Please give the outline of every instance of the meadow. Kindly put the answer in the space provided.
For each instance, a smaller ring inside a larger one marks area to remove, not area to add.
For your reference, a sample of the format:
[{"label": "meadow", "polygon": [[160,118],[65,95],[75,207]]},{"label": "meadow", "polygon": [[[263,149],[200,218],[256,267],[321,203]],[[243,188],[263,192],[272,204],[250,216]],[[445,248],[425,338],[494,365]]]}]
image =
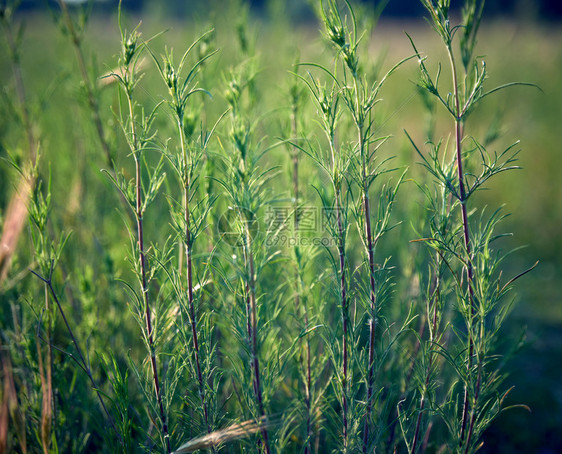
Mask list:
[{"label": "meadow", "polygon": [[283,13],[283,2],[272,1],[258,13],[241,1],[215,2],[182,19],[162,15],[153,5],[138,13],[59,3],[29,13],[11,9],[13,2],[2,2],[0,133],[0,377],[0,452],[464,452],[555,452],[562,448],[562,306],[561,184],[558,130],[562,111],[562,29],[555,23],[480,17],[481,1],[469,0],[449,13],[448,2],[424,1],[427,21],[389,19],[360,4],[326,0],[314,4],[316,19],[296,22]]}]

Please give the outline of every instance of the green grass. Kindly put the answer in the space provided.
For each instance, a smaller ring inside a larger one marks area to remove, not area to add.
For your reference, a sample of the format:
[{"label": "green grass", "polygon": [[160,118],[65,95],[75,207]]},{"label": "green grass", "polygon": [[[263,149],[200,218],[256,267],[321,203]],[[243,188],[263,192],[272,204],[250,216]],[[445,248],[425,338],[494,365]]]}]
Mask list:
[{"label": "green grass", "polygon": [[[478,401],[464,404],[463,379],[469,342],[458,307],[467,301],[466,280],[455,284],[450,271],[460,276],[463,263],[452,261],[447,266],[416,239],[430,234],[430,207],[415,182],[439,197],[404,129],[424,154],[429,122],[434,121],[433,137],[454,142],[454,125],[439,104],[430,117],[415,84],[421,77],[416,59],[405,63],[382,85],[373,115],[376,137],[392,136],[374,154],[392,172],[380,174],[369,191],[374,233],[387,204],[377,209],[384,185],[394,187],[405,170],[386,231],[369,258],[360,161],[350,150],[367,134],[352,117],[355,94],[346,102],[339,90],[334,135],[324,126],[309,87],[360,86],[362,77],[379,79],[396,63],[414,54],[405,30],[423,54],[432,77],[441,61],[443,95],[452,90],[447,57],[437,36],[425,22],[380,22],[359,44],[355,58],[341,42],[354,43],[349,14],[342,39],[332,32],[332,45],[323,38],[324,24],[290,25],[285,19],[267,23],[253,17],[243,4],[232,4],[224,14],[208,13],[208,19],[188,23],[146,14],[139,29],[148,47],[137,46],[147,62],[128,108],[127,85],[98,77],[118,68],[121,44],[117,17],[90,16],[81,43],[100,113],[104,136],[115,159],[111,166],[102,149],[71,41],[61,32],[47,11],[14,17],[13,24],[27,23],[19,49],[30,119],[40,149],[33,202],[36,212],[19,240],[7,278],[0,283],[0,316],[3,414],[11,420],[2,446],[15,452],[102,452],[170,451],[163,424],[168,424],[171,450],[196,437],[249,420],[251,434],[225,443],[220,452],[356,452],[370,445],[407,452],[406,443],[423,445],[414,432],[432,422],[427,452],[458,449],[462,407],[478,408]],[[512,81],[530,82],[542,88],[513,87],[485,100],[466,122],[466,131],[480,138],[498,132],[489,149],[500,151],[520,138],[519,170],[500,174],[468,202],[472,235],[483,207],[488,216],[501,204],[510,216],[501,222],[498,230],[515,234],[497,241],[496,250],[516,250],[501,264],[504,282],[539,261],[539,266],[516,283],[516,304],[488,352],[508,354],[527,327],[527,344],[508,361],[500,393],[515,385],[503,405],[530,405],[533,415],[518,407],[499,414],[482,436],[484,452],[527,452],[559,448],[560,400],[561,321],[562,243],[558,234],[562,213],[558,172],[562,159],[557,151],[562,84],[561,30],[551,25],[490,21],[484,16],[475,55],[485,55],[489,73],[488,88]],[[0,116],[0,226],[6,225],[7,207],[21,176],[10,162],[24,168],[30,157],[4,33],[0,50]],[[135,184],[165,178],[142,218],[146,246],[148,302],[143,300],[143,272],[139,267],[137,198],[131,211],[102,168]],[[218,51],[203,62],[190,87],[208,90],[174,106],[164,57],[173,48],[175,72],[185,50],[213,26],[215,30],[189,52],[179,83],[200,58]],[[442,324],[431,339],[426,326],[418,352],[415,332],[434,314],[427,288],[439,274],[443,288]],[[348,216],[339,227],[337,216],[295,236],[293,228],[306,226],[306,219],[293,220],[299,205],[303,215],[322,213],[322,206]],[[141,154],[129,132],[160,103]],[[449,361],[431,351],[431,342],[440,339],[456,359]],[[99,386],[110,415],[106,417],[84,368]],[[373,356],[370,360],[368,319],[377,319]],[[443,230],[462,258],[461,235]],[[123,28],[130,32],[141,18],[123,17]],[[450,226],[460,226],[460,211],[452,210]],[[330,161],[329,140],[342,160]],[[328,247],[304,243],[324,238]],[[441,416],[434,405],[440,402],[448,413]],[[286,238],[300,238],[299,245],[287,244]],[[369,26],[358,15],[359,31]],[[221,241],[225,228],[236,233]],[[29,269],[47,279],[46,286]]]}]

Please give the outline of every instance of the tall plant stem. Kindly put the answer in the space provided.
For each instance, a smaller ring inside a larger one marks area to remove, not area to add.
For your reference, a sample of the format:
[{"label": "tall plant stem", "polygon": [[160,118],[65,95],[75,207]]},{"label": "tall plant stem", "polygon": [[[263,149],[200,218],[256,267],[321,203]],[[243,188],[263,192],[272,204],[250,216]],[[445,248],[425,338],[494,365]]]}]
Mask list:
[{"label": "tall plant stem", "polygon": [[[311,395],[312,380],[310,342],[309,336],[307,334],[305,342],[306,357],[305,362],[305,372],[306,376],[305,389],[306,421],[306,442],[304,450],[304,454],[310,454],[311,450],[310,445],[312,434]],[[293,207],[294,215],[294,234],[298,239],[299,225],[299,158],[299,148],[293,145],[292,150],[292,156],[293,170],[292,174],[294,203]],[[309,323],[308,309],[306,303],[302,304],[301,295],[302,291],[301,270],[297,263],[295,274],[295,306],[297,311],[302,310],[304,317],[304,321],[305,331],[308,331]],[[296,139],[298,133],[297,118],[298,107],[295,101],[292,108],[291,119],[292,137]],[[297,252],[299,247],[298,241],[295,247]]]},{"label": "tall plant stem", "polygon": [[108,165],[113,172],[115,171],[114,164],[109,145],[104,134],[104,129],[99,110],[99,105],[94,92],[94,88],[88,73],[82,48],[81,38],[75,28],[67,6],[64,0],[57,0],[62,12],[66,27],[69,33],[76,55],[80,73],[86,90],[88,104],[92,113],[94,123],[99,140]]},{"label": "tall plant stem", "polygon": [[[399,401],[405,399],[408,389],[414,374],[416,362],[421,348],[421,344],[426,328],[433,327],[430,331],[430,343],[433,343],[437,336],[436,332],[439,324],[438,315],[437,299],[440,298],[441,287],[440,270],[440,264],[442,260],[440,254],[436,252],[436,272],[432,279],[428,301],[434,301],[434,311],[432,316],[430,313],[430,306],[425,312],[421,314],[420,323],[417,333],[409,368],[405,379],[404,390],[400,396]],[[387,441],[387,445],[390,449],[394,444],[396,423],[398,423],[398,414],[395,413],[395,419],[391,422],[390,434]],[[425,385],[426,391],[429,384],[428,375],[433,364],[434,358],[433,353],[430,353],[430,364],[426,370],[426,380]],[[431,428],[431,421],[423,441],[422,448],[422,452],[425,452],[424,446],[427,442]],[[419,429],[421,422],[421,410],[416,421],[416,429],[415,433],[418,433],[417,439],[419,437]],[[424,393],[420,399],[420,409],[425,408],[425,402],[426,398]],[[411,452],[414,453],[417,442],[413,441]],[[431,325],[428,323],[431,317]]]},{"label": "tall plant stem", "polygon": [[12,62],[12,69],[15,85],[15,89],[21,109],[24,126],[26,132],[29,150],[29,155],[32,165],[35,165],[37,155],[38,141],[32,126],[23,78],[19,59],[19,55],[16,43],[11,26],[7,18],[2,18],[2,24],[4,27]]},{"label": "tall plant stem", "polygon": [[372,236],[370,214],[370,205],[368,192],[365,190],[363,197],[365,216],[365,231],[367,242],[367,248],[369,264],[370,303],[369,326],[369,341],[368,364],[367,395],[367,405],[364,425],[363,446],[363,452],[367,454],[369,435],[369,430],[372,408],[372,402],[374,383],[374,366],[375,348],[376,326],[377,311],[376,292],[375,267],[374,262],[374,246]]},{"label": "tall plant stem", "polygon": [[[467,370],[468,376],[470,380],[472,365],[472,359],[474,352],[474,340],[472,334],[472,326],[474,314],[473,272],[469,225],[466,203],[466,192],[464,182],[464,178],[462,156],[463,121],[460,100],[456,66],[451,47],[448,45],[448,53],[451,65],[454,89],[455,109],[455,136],[457,168],[459,184],[459,200],[461,207],[463,234],[466,253],[466,263],[465,268],[467,276],[467,282],[470,308],[468,325],[469,351]],[[461,447],[464,441],[470,406],[468,383],[465,387],[463,408],[460,441]],[[469,443],[470,440],[467,440],[467,450]]]},{"label": "tall plant stem", "polygon": [[[295,235],[298,231],[299,223],[299,212],[298,214],[300,192],[299,191],[299,148],[293,145],[292,148],[292,156],[293,170],[292,174],[293,192],[294,202],[293,206],[294,212],[294,225]],[[297,120],[297,106],[295,103],[292,109],[291,120],[292,137],[296,139],[298,131]],[[298,306],[300,294],[297,291],[296,298],[296,303]]]},{"label": "tall plant stem", "polygon": [[[477,355],[478,361],[478,371],[476,384],[475,389],[474,402],[473,407],[471,410],[470,422],[467,436],[465,449],[464,453],[467,454],[469,453],[476,418],[476,414],[475,407],[477,402],[479,398],[482,376],[482,364],[481,355]],[[480,336],[482,339],[483,333],[482,322],[481,324],[480,331]]]},{"label": "tall plant stem", "polygon": [[168,430],[167,421],[162,398],[156,358],[153,330],[149,297],[149,290],[146,275],[147,277],[146,261],[144,245],[143,218],[143,198],[141,174],[141,160],[138,137],[136,133],[134,112],[132,95],[131,90],[127,90],[127,95],[131,128],[131,138],[132,150],[135,162],[136,206],[135,215],[137,226],[137,235],[141,273],[142,296],[145,310],[145,319],[147,335],[155,392],[159,409],[162,426],[163,436],[166,442],[167,453],[171,453],[171,448]]},{"label": "tall plant stem", "polygon": [[372,409],[372,401],[374,385],[374,373],[376,326],[377,312],[376,284],[374,250],[375,244],[372,231],[368,173],[368,160],[369,146],[366,140],[365,118],[368,114],[364,111],[360,91],[360,83],[358,75],[354,71],[353,78],[355,97],[355,105],[352,111],[352,115],[358,134],[359,153],[361,161],[361,187],[363,203],[365,245],[368,262],[369,286],[369,343],[367,373],[367,388],[366,409],[363,432],[363,452],[367,454],[370,434],[370,424]]},{"label": "tall plant stem", "polygon": [[[18,239],[25,225],[27,217],[27,205],[35,183],[35,178],[31,172],[29,175],[24,175],[19,184],[16,192],[12,197],[8,206],[2,231],[0,237],[0,284],[6,279],[10,268],[12,256],[15,251]],[[22,120],[27,138],[29,158],[32,168],[36,164],[39,146],[39,142],[31,120],[21,68],[18,49],[9,17],[4,14],[0,20],[4,29],[11,60],[15,89],[21,110]]]},{"label": "tall plant stem", "polygon": [[[343,453],[347,452],[348,444],[348,334],[347,303],[347,288],[345,254],[345,233],[342,218],[341,187],[342,182],[338,176],[338,180],[333,179],[334,193],[334,208],[336,219],[336,224],[337,246],[339,261],[340,299],[341,308],[342,334],[342,402],[343,442]],[[332,162],[332,169],[335,171],[339,165],[336,159],[335,138],[335,133],[334,124],[330,123],[327,132]]]},{"label": "tall plant stem", "polygon": [[[310,454],[311,450],[312,426],[312,398],[311,389],[312,385],[311,362],[311,351],[310,340],[307,334],[306,341],[306,384],[305,395],[307,412],[306,429],[307,438],[304,453],[306,454]],[[309,325],[308,312],[305,307],[305,329],[308,330]]]},{"label": "tall plant stem", "polygon": [[56,437],[51,431],[53,420],[53,415],[55,411],[53,396],[52,377],[53,354],[52,341],[52,331],[53,321],[48,287],[45,283],[44,287],[45,309],[47,316],[46,326],[47,336],[47,346],[46,365],[43,364],[42,350],[39,343],[39,335],[37,335],[37,348],[39,372],[41,383],[42,397],[41,424],[40,437],[44,454],[48,454],[51,441],[51,436]]},{"label": "tall plant stem", "polygon": [[86,360],[75,336],[71,328],[52,284],[53,264],[51,267],[48,278],[42,276],[31,270],[33,274],[45,283],[54,301],[58,308],[76,351],[78,355],[78,359],[72,357],[87,375],[97,396],[99,401],[106,416],[117,436],[122,446],[124,446],[123,440],[115,425],[114,421],[105,404],[99,388],[92,374],[89,364]]},{"label": "tall plant stem", "polygon": [[[203,410],[204,421],[208,433],[212,433],[212,428],[209,422],[209,414],[204,381],[201,367],[199,343],[197,327],[197,316],[195,308],[193,292],[192,234],[190,227],[190,190],[191,184],[188,167],[189,165],[188,157],[184,134],[183,119],[178,119],[178,125],[185,174],[182,181],[184,188],[183,200],[184,206],[183,205],[185,228],[185,235],[186,239],[185,246],[187,288],[191,325],[193,345],[199,389],[199,393]],[[217,452],[213,446],[212,452]]]},{"label": "tall plant stem", "polygon": [[343,422],[343,441],[344,447],[343,452],[347,452],[348,444],[348,334],[347,303],[346,268],[345,267],[345,241],[341,210],[341,203],[340,199],[341,195],[340,189],[336,188],[335,201],[335,206],[338,240],[338,250],[340,270],[341,315],[343,332],[342,347],[343,352],[342,373],[342,400]]},{"label": "tall plant stem", "polygon": [[[247,325],[248,340],[251,352],[251,361],[253,376],[253,389],[260,418],[265,416],[265,412],[261,387],[261,380],[259,364],[257,338],[257,300],[256,295],[254,261],[253,254],[251,248],[251,237],[249,228],[246,224],[245,231],[244,252],[248,275],[246,287]],[[271,453],[266,425],[262,425],[261,431],[263,446],[263,451],[267,454]]]},{"label": "tall plant stem", "polygon": [[[431,380],[431,370],[433,366],[434,354],[432,350],[432,345],[430,348],[428,362],[425,374],[425,380],[421,398],[419,408],[412,445],[411,452],[415,454],[420,438],[420,434],[421,424],[425,407],[427,395],[427,391]],[[433,302],[432,328],[430,331],[430,337],[429,341],[430,345],[434,343],[437,337],[438,317],[438,304],[440,296],[439,261],[438,261],[434,292],[431,296],[432,304]]]},{"label": "tall plant stem", "polygon": [[[369,338],[367,392],[366,409],[363,436],[363,452],[367,454],[370,430],[370,422],[372,410],[372,400],[374,384],[374,370],[375,348],[376,326],[377,311],[376,288],[375,266],[374,257],[374,244],[372,233],[370,209],[369,188],[367,177],[367,163],[365,153],[369,152],[365,148],[363,125],[358,123],[358,128],[360,152],[362,163],[362,182],[364,218],[366,246],[368,258],[369,276],[369,292],[370,296],[369,317]],[[357,81],[356,83],[356,92],[357,90]]]}]

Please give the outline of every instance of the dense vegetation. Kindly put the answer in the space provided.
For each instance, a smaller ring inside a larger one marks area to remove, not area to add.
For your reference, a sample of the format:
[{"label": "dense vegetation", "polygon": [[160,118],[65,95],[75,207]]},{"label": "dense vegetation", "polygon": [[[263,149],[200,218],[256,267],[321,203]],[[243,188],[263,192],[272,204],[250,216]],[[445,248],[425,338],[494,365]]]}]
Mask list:
[{"label": "dense vegetation", "polygon": [[[557,280],[559,197],[549,196],[558,156],[535,157],[539,149],[552,147],[557,136],[548,134],[557,107],[528,82],[539,82],[545,92],[552,88],[530,70],[535,63],[547,73],[561,63],[562,55],[546,40],[535,62],[519,66],[501,53],[510,25],[486,29],[481,1],[467,0],[459,17],[449,17],[449,1],[421,0],[430,25],[377,23],[380,10],[333,0],[316,4],[318,24],[293,26],[283,16],[280,2],[270,2],[271,22],[255,21],[247,4],[234,2],[196,22],[163,24],[163,18],[143,23],[118,11],[113,17],[97,16],[94,5],[70,6],[63,2],[37,16],[21,17],[13,1],[1,3],[3,35],[0,143],[0,281],[1,379],[0,450],[11,452],[195,452],[448,452],[512,452],[518,446],[536,450],[560,416],[556,409],[542,419],[537,433],[513,433],[518,424],[531,426],[525,404],[554,402],[555,388],[548,373],[540,378],[552,394],[537,399],[531,388],[510,390],[527,372],[536,377],[547,362],[527,366],[521,320],[560,322],[559,310],[549,309],[545,279]],[[531,312],[527,304],[513,314],[514,287],[521,288],[522,300],[540,301]],[[545,259],[542,272],[531,271],[538,257]],[[526,242],[533,246],[525,254],[515,249]],[[513,366],[523,368],[515,378],[508,373]],[[525,55],[525,39],[518,38],[519,51]],[[541,161],[551,177],[539,174]]]}]

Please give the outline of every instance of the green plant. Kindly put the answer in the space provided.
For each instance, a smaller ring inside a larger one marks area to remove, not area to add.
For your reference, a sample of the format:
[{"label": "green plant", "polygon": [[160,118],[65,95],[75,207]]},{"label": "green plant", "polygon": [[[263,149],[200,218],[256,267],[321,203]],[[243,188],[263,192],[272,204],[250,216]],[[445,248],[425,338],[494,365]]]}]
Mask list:
[{"label": "green plant", "polygon": [[[66,329],[70,337],[76,354],[67,353],[87,376],[103,410],[106,418],[122,445],[123,441],[117,429],[93,375],[91,367],[71,327],[54,287],[53,275],[69,236],[63,233],[57,242],[50,239],[47,231],[47,227],[51,195],[50,186],[46,191],[46,196],[42,192],[41,180],[34,189],[30,211],[30,216],[33,227],[32,235],[39,272],[30,271],[43,282],[45,287],[45,307],[41,313],[40,322],[46,314],[45,321],[46,338],[42,337],[40,325],[38,329],[38,339],[46,343],[48,351],[45,359],[46,363],[43,367],[42,354],[40,344],[37,345],[39,366],[43,396],[41,434],[42,447],[44,452],[49,452],[51,441],[51,420],[53,416],[54,405],[52,401],[53,395],[52,370],[53,350],[58,348],[53,344],[53,332],[55,325],[55,313],[57,308]],[[53,300],[56,307],[51,306]],[[56,448],[56,437],[54,443]]]},{"label": "green plant", "polygon": [[[431,412],[440,416],[450,432],[449,449],[463,453],[474,452],[479,446],[479,440],[484,430],[500,412],[507,392],[499,391],[503,376],[495,361],[493,345],[511,305],[503,302],[513,282],[529,270],[504,283],[499,267],[506,255],[493,250],[493,243],[505,235],[495,233],[497,225],[504,217],[499,209],[488,216],[482,208],[478,221],[474,210],[469,210],[469,203],[489,179],[506,171],[516,169],[517,142],[499,153],[490,151],[475,138],[466,134],[466,121],[483,99],[499,90],[516,84],[508,84],[486,91],[487,68],[484,61],[475,56],[476,38],[484,6],[484,1],[466,0],[463,10],[461,24],[453,26],[450,17],[450,1],[437,2],[422,0],[430,16],[430,22],[445,46],[450,65],[452,90],[445,96],[440,86],[441,66],[434,78],[430,74],[425,60],[411,40],[421,71],[420,87],[437,98],[452,118],[454,142],[451,147],[448,141],[428,142],[429,151],[424,153],[409,139],[421,158],[421,164],[436,182],[436,189],[421,187],[429,203],[430,233],[422,240],[437,253],[432,266],[432,283],[427,293],[428,344],[422,357],[423,374],[419,381],[419,406],[414,411],[416,421],[411,440],[403,425],[405,440],[410,453],[420,450],[422,421],[426,412],[426,403],[430,404]],[[434,379],[436,355],[441,355],[458,377],[440,402],[436,402],[437,394]],[[442,279],[444,268],[451,273],[451,299],[463,325],[454,317],[445,329],[453,330],[454,336],[449,340],[439,331],[447,299]],[[458,35],[461,68],[453,42]],[[459,397],[459,386],[464,388],[462,401]],[[453,340],[462,343],[458,347]]]},{"label": "green plant", "polygon": [[[136,235],[130,232],[131,242],[131,252],[130,261],[138,282],[138,291],[128,284],[134,304],[135,315],[141,327],[149,358],[155,399],[154,409],[158,415],[160,424],[159,433],[160,439],[167,452],[171,453],[171,447],[167,415],[162,394],[162,386],[157,359],[156,343],[158,333],[155,333],[151,303],[150,284],[155,275],[154,268],[148,264],[143,220],[146,210],[155,197],[165,178],[162,168],[163,161],[161,158],[155,168],[150,169],[145,153],[150,146],[154,135],[151,130],[158,105],[148,115],[135,104],[134,91],[138,83],[137,67],[141,54],[145,47],[145,43],[141,41],[138,26],[129,33],[123,29],[120,18],[119,23],[122,42],[122,52],[119,62],[122,69],[121,73],[112,73],[109,77],[116,77],[125,96],[125,114],[120,120],[135,167],[134,178],[129,182],[121,172],[114,175],[108,175],[127,202],[134,215],[136,223]],[[143,169],[148,173],[148,187],[143,182]],[[133,364],[135,372],[140,380],[141,373]],[[147,397],[151,395],[145,387]]]},{"label": "green plant", "polygon": [[[363,419],[361,451],[366,452],[372,448],[375,439],[372,435],[375,421],[371,413],[375,402],[375,371],[381,368],[381,364],[375,364],[377,328],[381,308],[389,298],[389,281],[385,264],[380,270],[375,263],[375,246],[383,235],[392,228],[390,214],[403,175],[394,187],[383,186],[380,190],[378,211],[374,213],[370,205],[375,185],[390,170],[385,167],[389,159],[379,157],[378,150],[390,137],[376,138],[374,109],[379,100],[379,92],[387,78],[407,59],[400,62],[378,81],[360,64],[359,44],[363,36],[358,36],[357,21],[350,3],[345,3],[351,17],[342,16],[336,2],[330,1],[326,6],[322,4],[320,11],[327,39],[337,52],[333,72],[319,65],[328,76],[329,92],[315,79],[305,80],[322,116],[323,129],[328,139],[331,156],[321,157],[319,153],[314,154],[316,160],[329,174],[332,181],[334,197],[333,207],[323,196],[324,210],[334,211],[333,236],[338,247],[343,336],[342,341],[342,397],[343,451],[359,449],[348,442],[350,425],[348,413],[349,401],[357,399],[359,386],[349,369],[348,360],[350,339],[358,358],[365,352],[363,371],[366,386],[365,407],[352,416],[353,425],[358,431],[357,420]],[[351,298],[359,300],[365,309],[355,322],[349,317],[350,281],[346,276],[346,259],[345,244],[349,226],[348,219],[351,211],[357,222],[358,233],[364,248],[364,261],[356,270],[358,283]],[[367,317],[369,329],[367,349],[363,350],[359,342],[363,315]],[[335,137],[337,128],[341,130],[340,144],[336,145]],[[346,127],[344,117],[348,113],[351,127]],[[348,111],[338,111],[339,102],[344,104]],[[352,353],[355,362],[361,361]],[[348,335],[350,323],[352,336]],[[356,198],[355,189],[361,195]],[[358,438],[354,433],[351,440]]]},{"label": "green plant", "polygon": [[[254,76],[250,69],[242,67],[239,73],[233,71],[229,79],[225,97],[229,103],[231,124],[229,134],[229,145],[232,150],[225,159],[225,178],[216,179],[225,190],[230,204],[231,222],[227,228],[235,233],[233,263],[238,284],[230,288],[237,300],[242,300],[245,307],[245,349],[247,350],[252,393],[251,397],[244,392],[252,416],[257,420],[266,417],[266,401],[264,395],[264,374],[260,367],[261,362],[263,369],[263,358],[260,362],[261,344],[265,343],[263,325],[271,322],[264,311],[259,306],[263,299],[259,292],[259,280],[264,268],[275,258],[275,253],[268,255],[266,244],[266,238],[269,229],[263,232],[264,225],[260,225],[260,212],[269,201],[267,185],[275,174],[275,169],[260,169],[259,161],[268,150],[261,142],[253,143],[253,126],[250,121],[244,114],[244,91],[248,87]],[[257,444],[260,450],[268,454],[272,452],[268,426],[262,426],[260,430],[261,438]],[[248,374],[240,371],[241,379]]]},{"label": "green plant", "polygon": [[[344,147],[338,150],[335,137],[341,99],[336,84],[332,82],[331,86],[327,87],[311,76],[310,80],[304,79],[317,106],[321,121],[321,125],[328,144],[328,150],[325,154],[322,150],[313,150],[308,153],[329,176],[333,193],[333,198],[329,198],[323,191],[319,191],[323,210],[329,217],[329,232],[336,245],[337,253],[336,259],[330,255],[335,279],[338,283],[338,301],[341,313],[342,340],[339,355],[334,350],[330,351],[333,361],[342,361],[337,367],[337,391],[342,410],[343,449],[347,451],[349,422],[348,418],[349,396],[349,369],[348,362],[349,346],[349,325],[348,304],[349,300],[348,266],[346,258],[346,241],[349,228],[349,192],[345,191],[350,163],[349,150]],[[348,194],[347,200],[344,194]]]},{"label": "green plant", "polygon": [[[183,67],[192,51],[210,35],[212,30],[194,42],[183,55],[179,65],[175,68],[172,52],[167,53],[161,62],[155,58],[158,69],[169,91],[170,107],[176,121],[179,146],[178,152],[167,151],[166,155],[180,182],[182,197],[181,203],[171,201],[171,215],[178,239],[184,248],[184,254],[180,255],[179,268],[176,272],[166,271],[173,284],[175,296],[180,304],[180,310],[182,321],[179,328],[185,341],[181,355],[193,356],[193,360],[185,360],[186,364],[194,368],[192,375],[197,378],[199,401],[190,402],[194,406],[199,406],[204,429],[210,434],[215,426],[214,418],[211,412],[211,403],[217,400],[215,387],[219,381],[213,377],[214,361],[213,330],[204,324],[206,337],[205,344],[209,345],[206,357],[202,358],[201,339],[203,332],[200,321],[203,317],[208,319],[210,315],[201,313],[203,288],[206,284],[209,267],[201,273],[195,272],[194,255],[195,240],[206,230],[207,216],[214,202],[212,194],[199,199],[200,174],[207,146],[216,126],[209,132],[202,130],[198,136],[193,128],[198,116],[188,111],[190,98],[199,93],[210,95],[206,90],[194,86],[194,79],[205,62],[214,52],[202,55],[182,80]],[[183,274],[182,261],[185,256],[185,283],[181,283]],[[191,330],[189,335],[183,331],[185,324],[189,324]],[[216,447],[211,447],[212,451],[216,453]],[[191,336],[191,346],[188,340]]]},{"label": "green plant", "polygon": [[371,81],[359,62],[358,49],[361,38],[358,34],[356,19],[350,4],[346,3],[351,16],[351,31],[347,27],[338,10],[335,2],[330,2],[327,12],[322,8],[324,22],[327,35],[343,61],[343,78],[338,84],[343,99],[349,111],[358,138],[353,143],[353,152],[355,156],[352,177],[359,190],[362,200],[361,208],[357,209],[356,217],[365,251],[368,280],[368,314],[369,336],[368,357],[366,370],[367,382],[366,405],[363,430],[363,452],[367,452],[371,442],[370,437],[374,391],[375,353],[376,348],[375,344],[378,314],[386,296],[385,283],[379,286],[377,282],[380,271],[376,269],[375,258],[375,247],[382,236],[391,228],[390,215],[392,206],[403,176],[393,188],[384,188],[379,196],[380,203],[376,215],[371,210],[371,193],[375,182],[388,171],[385,167],[386,160],[378,158],[378,149],[387,141],[388,137],[376,138],[375,133],[375,123],[373,111],[379,100],[379,92],[385,81],[406,59],[398,63],[379,80]]},{"label": "green plant", "polygon": [[[6,45],[0,53],[0,75],[6,79],[0,98],[0,185],[3,191],[20,187],[19,224],[30,214],[29,235],[16,235],[7,254],[1,248],[0,305],[0,450],[19,452],[260,452],[264,453],[377,452],[474,452],[484,444],[496,450],[486,429],[508,405],[504,364],[516,342],[498,343],[506,327],[512,284],[528,271],[504,278],[516,266],[501,251],[507,240],[497,232],[504,211],[489,211],[479,190],[516,167],[517,144],[492,151],[503,139],[498,121],[485,128],[489,114],[480,102],[510,84],[486,91],[488,72],[475,50],[484,3],[466,0],[460,24],[454,26],[448,1],[423,1],[449,59],[450,72],[433,65],[433,48],[425,57],[411,39],[420,79],[408,94],[408,58],[391,51],[388,68],[379,50],[390,32],[378,20],[384,1],[373,11],[347,0],[316,1],[324,39],[320,44],[311,38],[311,24],[300,28],[285,20],[272,24],[256,17],[247,2],[235,2],[219,15],[200,18],[213,29],[203,34],[195,23],[169,30],[144,40],[138,26],[127,32],[124,5],[118,9],[118,27],[107,28],[97,2],[75,7],[61,1],[52,15],[63,36],[50,52],[44,45],[26,46],[17,27],[16,2],[1,3]],[[36,44],[60,35],[52,22],[32,17]],[[9,192],[0,195],[0,224],[4,233],[14,231]],[[119,54],[104,75],[96,80],[97,62],[108,62],[113,51]],[[122,203],[107,196],[114,185]],[[407,104],[418,92],[423,105]],[[101,156],[105,178],[96,176]],[[407,136],[391,137],[405,125]],[[176,60],[172,49],[188,49]],[[420,165],[409,166],[408,151]],[[490,193],[507,194],[495,185]]]}]

